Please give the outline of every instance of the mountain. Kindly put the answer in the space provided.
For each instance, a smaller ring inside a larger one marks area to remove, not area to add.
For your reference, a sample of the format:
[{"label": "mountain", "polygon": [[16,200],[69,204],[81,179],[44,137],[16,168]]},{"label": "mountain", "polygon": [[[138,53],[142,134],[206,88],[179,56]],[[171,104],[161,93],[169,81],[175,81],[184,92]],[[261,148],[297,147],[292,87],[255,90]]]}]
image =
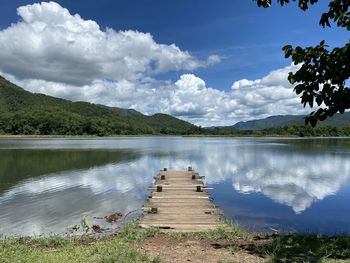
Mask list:
[{"label": "mountain", "polygon": [[109,107],[104,105],[98,104],[96,104],[97,106],[111,110],[117,113],[122,116],[126,116],[137,115],[143,115],[142,113],[137,111],[134,109],[127,109],[116,107]]},{"label": "mountain", "polygon": [[[242,122],[239,122],[230,127],[232,127],[241,130],[262,130],[266,129],[297,125],[295,126],[303,126],[305,122],[304,120],[305,116],[303,115],[279,115],[277,116],[271,116],[263,119],[259,119]],[[333,126],[340,127],[350,126],[350,112],[346,112],[343,114],[335,114],[333,117],[321,122],[320,120],[317,124],[317,127]]]},{"label": "mountain", "polygon": [[[318,122],[319,129],[313,129],[304,126],[304,115],[287,115],[273,116],[263,119],[239,122],[232,126],[204,128],[204,129],[169,115],[157,113],[149,117],[133,109],[125,109],[84,102],[74,102],[41,94],[31,93],[13,84],[0,76],[0,134],[49,135],[130,135],[153,134],[165,134],[180,135],[193,134],[216,135],[235,135],[239,136],[252,135],[267,135],[274,134],[305,136],[350,136],[350,112],[335,115],[326,121]],[[277,128],[287,126],[295,128],[281,131],[266,131],[266,129]],[[331,127],[347,127],[336,130]],[[265,130],[262,134],[259,130]],[[300,128],[295,129],[296,125]]]},{"label": "mountain", "polygon": [[0,77],[0,134],[27,134],[50,135],[106,135],[129,134],[192,134],[199,130],[199,127],[187,122],[165,114],[157,114],[150,116],[145,115],[133,109],[124,109],[88,103],[89,102],[74,102],[67,100],[41,94],[37,94],[29,92]]}]

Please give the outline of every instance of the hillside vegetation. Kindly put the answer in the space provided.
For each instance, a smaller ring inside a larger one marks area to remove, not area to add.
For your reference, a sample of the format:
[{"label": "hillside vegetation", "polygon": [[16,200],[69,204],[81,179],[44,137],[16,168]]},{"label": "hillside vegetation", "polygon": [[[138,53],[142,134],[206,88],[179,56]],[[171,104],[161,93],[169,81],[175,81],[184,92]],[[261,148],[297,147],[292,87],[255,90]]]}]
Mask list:
[{"label": "hillside vegetation", "polygon": [[202,128],[169,115],[159,113],[149,116],[132,109],[124,109],[85,102],[74,102],[45,95],[31,93],[19,87],[0,77],[0,134],[9,135],[95,135],[99,136],[120,135],[193,135],[216,136],[331,136],[350,136],[350,113],[337,114],[324,122],[319,122],[315,128],[304,125],[304,116],[296,115],[273,116],[263,119],[237,123],[233,126]]},{"label": "hillside vegetation", "polygon": [[95,135],[102,136],[106,135],[133,134],[192,134],[198,132],[199,128],[194,125],[166,114],[156,114],[151,116],[147,116],[131,109],[110,108],[102,105],[98,105],[85,102],[74,102],[40,94],[33,94],[11,83],[0,76],[0,134],[47,135]]},{"label": "hillside vegetation", "polygon": [[[231,127],[241,130],[260,130],[276,128],[284,127],[289,126],[287,127],[294,126],[304,126],[306,116],[300,115],[280,115],[276,116],[271,116],[263,119],[259,119],[242,122],[239,122]],[[321,121],[317,123],[317,127],[334,126],[339,127],[343,127],[350,126],[350,112],[347,112],[343,114],[336,114],[332,117],[325,120],[326,121]]]}]

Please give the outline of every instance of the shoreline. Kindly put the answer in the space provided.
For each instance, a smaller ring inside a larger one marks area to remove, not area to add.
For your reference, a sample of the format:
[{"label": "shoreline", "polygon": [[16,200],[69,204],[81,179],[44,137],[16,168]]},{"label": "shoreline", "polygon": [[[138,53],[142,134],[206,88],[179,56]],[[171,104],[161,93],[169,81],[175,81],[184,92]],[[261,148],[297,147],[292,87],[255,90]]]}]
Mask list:
[{"label": "shoreline", "polygon": [[308,136],[282,135],[199,135],[195,134],[191,135],[180,135],[182,134],[174,135],[156,135],[146,134],[144,135],[112,135],[108,136],[86,135],[0,135],[0,140],[3,139],[103,139],[124,138],[128,138],[163,137],[167,138],[171,137],[192,138],[277,138],[306,139],[350,139],[350,136]]},{"label": "shoreline", "polygon": [[325,236],[314,234],[272,234],[250,233],[243,230],[235,223],[230,223],[224,228],[219,228],[203,232],[187,233],[161,233],[158,228],[140,229],[138,221],[134,221],[125,225],[121,232],[106,236],[85,235],[81,236],[60,237],[56,236],[0,240],[0,258],[5,262],[115,262],[147,262],[151,263],[168,262],[207,262],[211,263],[224,262],[347,262],[350,258],[350,236]]}]

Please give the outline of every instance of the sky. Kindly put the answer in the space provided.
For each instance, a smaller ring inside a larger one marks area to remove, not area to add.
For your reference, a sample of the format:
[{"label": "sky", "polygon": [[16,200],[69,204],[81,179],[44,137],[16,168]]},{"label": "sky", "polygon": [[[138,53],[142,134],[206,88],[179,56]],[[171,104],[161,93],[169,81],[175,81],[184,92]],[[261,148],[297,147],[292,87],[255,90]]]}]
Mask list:
[{"label": "sky", "polygon": [[270,9],[258,8],[254,0],[223,0],[219,1],[203,0],[101,0],[97,1],[83,0],[68,0],[45,2],[22,0],[1,0],[0,17],[0,75],[31,92],[42,93],[75,101],[84,101],[118,107],[135,109],[145,114],[166,113],[202,126],[231,125],[237,122],[283,114],[304,114],[310,112],[310,108],[304,109],[287,80],[288,72],[297,70],[299,66],[284,58],[281,48],[286,44],[308,46],[318,44],[323,38],[331,47],[344,44],[348,39],[348,31],[335,27],[323,29],[318,23],[321,13],[327,9],[327,1],[314,5],[306,12],[300,11],[295,3],[282,7],[274,3]]}]

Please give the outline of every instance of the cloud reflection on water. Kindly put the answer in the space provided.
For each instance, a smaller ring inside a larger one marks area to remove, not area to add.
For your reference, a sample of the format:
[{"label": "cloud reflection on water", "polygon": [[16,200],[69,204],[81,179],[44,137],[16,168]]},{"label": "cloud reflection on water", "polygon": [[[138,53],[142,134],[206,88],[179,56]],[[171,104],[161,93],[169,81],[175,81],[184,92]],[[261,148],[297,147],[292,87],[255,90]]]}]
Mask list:
[{"label": "cloud reflection on water", "polygon": [[27,235],[61,231],[67,227],[79,222],[83,215],[96,216],[103,216],[114,211],[125,213],[141,208],[147,197],[147,187],[152,183],[154,174],[162,167],[170,167],[176,169],[184,169],[191,164],[201,175],[205,175],[207,183],[219,188],[221,182],[232,181],[233,190],[243,194],[261,193],[276,202],[291,207],[295,213],[300,214],[316,202],[322,200],[327,196],[336,194],[339,189],[350,182],[350,163],[349,152],[339,154],[333,151],[311,150],[307,148],[298,148],[294,145],[282,141],[278,143],[261,140],[185,139],[177,140],[175,148],[173,142],[168,145],[166,140],[146,143],[147,147],[141,144],[142,155],[137,159],[130,160],[126,162],[118,162],[85,169],[54,173],[20,182],[0,196],[0,233]]},{"label": "cloud reflection on water", "polygon": [[150,176],[135,173],[134,165],[127,163],[122,164],[112,164],[90,169],[52,174],[22,182],[6,192],[0,198],[0,205],[1,209],[0,220],[1,224],[0,228],[0,232],[11,234],[30,235],[36,235],[48,232],[61,232],[75,224],[79,223],[81,218],[86,214],[90,218],[97,216],[104,216],[116,211],[120,211],[124,214],[134,210],[140,209],[145,199],[147,192],[147,186],[153,181]]},{"label": "cloud reflection on water", "polygon": [[[207,184],[217,184],[223,181],[231,180],[234,189],[244,194],[259,192],[279,203],[290,206],[296,213],[300,213],[309,207],[315,202],[335,193],[345,184],[350,182],[350,150],[347,154],[325,151],[311,151],[307,149],[300,150],[288,144],[281,143],[249,142],[229,144],[225,141],[220,140],[210,143],[204,143],[191,151],[179,156],[175,159],[171,156],[167,157],[160,162],[156,159],[155,162],[166,164],[176,169],[184,169],[190,164],[205,176]],[[155,170],[161,166],[147,164]]]}]

